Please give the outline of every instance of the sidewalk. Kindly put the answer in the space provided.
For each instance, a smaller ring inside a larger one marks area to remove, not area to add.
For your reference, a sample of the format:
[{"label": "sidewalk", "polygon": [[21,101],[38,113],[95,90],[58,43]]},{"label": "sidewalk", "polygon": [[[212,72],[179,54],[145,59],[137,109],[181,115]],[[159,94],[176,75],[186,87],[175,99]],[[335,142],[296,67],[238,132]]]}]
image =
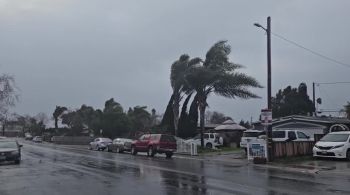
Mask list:
[{"label": "sidewalk", "polygon": [[[201,160],[211,162],[215,162],[222,163],[230,165],[238,165],[238,164],[242,165],[253,166],[259,168],[269,169],[273,169],[290,172],[294,172],[308,174],[318,174],[322,171],[323,172],[337,169],[333,166],[326,165],[323,163],[315,163],[314,159],[307,158],[295,161],[283,160],[265,164],[255,164],[251,161],[248,161],[245,155],[244,151],[234,151],[232,152],[223,152],[220,154],[215,153],[213,154],[209,153],[196,156],[182,155],[177,155],[173,157],[180,158],[185,158]],[[349,165],[350,167],[350,162]]]},{"label": "sidewalk", "polygon": [[236,150],[238,151],[221,152],[217,152],[200,154],[196,156],[192,156],[185,154],[176,154],[173,156],[174,158],[185,159],[190,159],[203,161],[210,162],[220,163],[230,165],[246,165],[249,163],[246,158],[243,150]]}]

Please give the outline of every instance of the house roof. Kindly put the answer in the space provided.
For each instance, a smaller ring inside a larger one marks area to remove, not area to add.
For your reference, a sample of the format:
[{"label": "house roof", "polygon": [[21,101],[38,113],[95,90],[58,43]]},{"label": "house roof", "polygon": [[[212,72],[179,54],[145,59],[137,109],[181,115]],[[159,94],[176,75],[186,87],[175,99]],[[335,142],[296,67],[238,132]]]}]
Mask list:
[{"label": "house roof", "polygon": [[292,116],[280,117],[282,118],[273,119],[273,124],[277,124],[283,122],[289,121],[291,120],[295,120],[307,122],[325,123],[330,124],[350,124],[350,120],[346,118],[335,117],[331,117],[321,116],[320,117],[316,116],[308,116],[294,115],[290,115]]},{"label": "house roof", "polygon": [[232,120],[228,120],[224,122],[223,121],[222,125],[217,126],[215,129],[216,130],[246,130],[246,128],[241,126],[237,124]]}]

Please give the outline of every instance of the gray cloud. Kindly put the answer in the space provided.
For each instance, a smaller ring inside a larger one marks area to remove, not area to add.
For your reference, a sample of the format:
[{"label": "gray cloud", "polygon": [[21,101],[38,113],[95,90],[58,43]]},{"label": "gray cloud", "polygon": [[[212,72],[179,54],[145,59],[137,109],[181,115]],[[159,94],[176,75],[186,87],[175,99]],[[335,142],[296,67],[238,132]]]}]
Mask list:
[{"label": "gray cloud", "polygon": [[[243,71],[257,78],[262,84],[266,86],[266,37],[263,31],[254,27],[254,21],[265,25],[268,14],[272,17],[272,28],[274,32],[346,63],[350,63],[350,58],[347,54],[350,46],[348,37],[350,29],[348,9],[350,2],[345,0],[329,1],[229,1],[145,1],[141,2],[74,0],[28,0],[24,2],[17,0],[7,1],[1,0],[0,5],[0,71],[15,75],[18,85],[21,89],[21,101],[14,110],[20,113],[32,113],[45,112],[51,115],[55,105],[64,105],[75,108],[84,103],[101,108],[107,98],[113,97],[125,107],[140,105],[146,105],[163,113],[171,92],[169,81],[169,70],[171,63],[184,53],[194,56],[203,57],[210,46],[220,39],[227,39],[232,46],[232,61],[246,65]],[[288,85],[296,86],[303,81],[307,83],[310,91],[312,82],[348,80],[350,69],[321,59],[274,37],[272,41],[273,51],[273,92]],[[256,89],[256,93],[264,98],[246,101],[225,99],[213,96],[209,98],[210,110],[218,110],[231,116],[237,120],[248,119],[252,116],[256,119],[260,109],[266,107],[266,89]],[[340,108],[350,97],[349,85],[335,86],[321,86],[321,95],[324,99],[324,108]]]}]

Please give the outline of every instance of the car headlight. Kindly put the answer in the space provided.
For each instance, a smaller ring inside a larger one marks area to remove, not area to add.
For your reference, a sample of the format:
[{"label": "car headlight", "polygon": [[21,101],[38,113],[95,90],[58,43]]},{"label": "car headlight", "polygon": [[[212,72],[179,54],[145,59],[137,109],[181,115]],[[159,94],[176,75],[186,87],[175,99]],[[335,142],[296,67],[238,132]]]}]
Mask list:
[{"label": "car headlight", "polygon": [[335,146],[331,149],[334,149],[339,148],[344,146],[344,144],[342,144],[340,145]]},{"label": "car headlight", "polygon": [[314,145],[314,147],[320,149],[318,145]]}]

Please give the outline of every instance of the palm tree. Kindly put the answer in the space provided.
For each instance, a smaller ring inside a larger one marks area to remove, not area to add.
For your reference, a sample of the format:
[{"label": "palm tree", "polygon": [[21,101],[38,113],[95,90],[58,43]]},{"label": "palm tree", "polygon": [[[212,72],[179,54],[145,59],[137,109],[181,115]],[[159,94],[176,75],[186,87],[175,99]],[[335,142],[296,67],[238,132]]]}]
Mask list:
[{"label": "palm tree", "polygon": [[229,98],[236,98],[236,97],[244,99],[253,98],[259,98],[254,93],[250,92],[248,88],[253,87],[262,87],[254,78],[242,73],[237,73],[236,70],[243,67],[241,65],[230,62],[228,57],[231,51],[231,47],[227,43],[227,41],[219,41],[210,48],[206,55],[206,59],[203,61],[197,59],[195,65],[193,64],[185,76],[185,82],[190,88],[196,91],[197,95],[198,106],[200,114],[201,140],[201,147],[204,147],[203,135],[205,118],[205,112],[207,105],[207,99],[210,94],[214,93],[214,94]]},{"label": "palm tree", "polygon": [[174,62],[171,67],[171,72],[170,77],[171,85],[173,90],[172,99],[173,97],[172,105],[173,115],[175,136],[176,135],[178,134],[178,130],[179,112],[180,102],[182,98],[182,94],[184,93],[188,93],[191,91],[186,84],[185,79],[184,80],[187,70],[188,72],[189,67],[191,67],[192,61],[188,55],[186,54],[182,54],[179,59]]},{"label": "palm tree", "polygon": [[53,114],[53,117],[55,121],[55,128],[57,131],[58,127],[58,120],[61,115],[66,111],[67,111],[67,108],[66,107],[56,106],[56,108]]}]

